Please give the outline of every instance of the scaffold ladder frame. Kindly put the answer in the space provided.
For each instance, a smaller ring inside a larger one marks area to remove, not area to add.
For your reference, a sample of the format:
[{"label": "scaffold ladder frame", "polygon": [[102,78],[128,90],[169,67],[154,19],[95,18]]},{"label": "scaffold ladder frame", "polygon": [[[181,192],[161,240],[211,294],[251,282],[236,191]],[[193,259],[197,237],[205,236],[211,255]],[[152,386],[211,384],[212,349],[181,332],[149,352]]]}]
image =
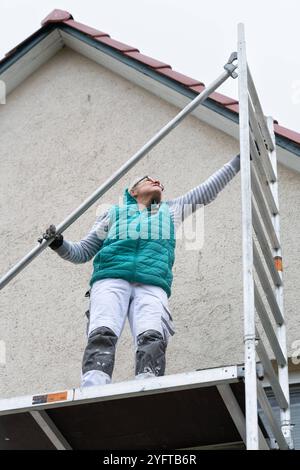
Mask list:
[{"label": "scaffold ladder frame", "polygon": [[[283,299],[282,256],[280,241],[280,220],[278,198],[278,183],[276,149],[273,121],[271,117],[265,118],[247,61],[244,26],[241,22],[238,26],[238,65],[241,174],[243,250],[244,343],[245,347],[245,393],[247,449],[255,450],[259,448],[258,401],[267,419],[279,449],[293,448],[291,431],[287,349],[286,342],[286,327],[284,318]],[[281,411],[281,427],[277,422],[264,390],[257,376],[256,365],[256,353],[260,359]],[[274,370],[256,325],[255,310],[258,315],[275,357],[278,375]],[[268,308],[264,304],[263,296],[267,300]],[[276,330],[273,326],[272,320],[276,325]],[[254,280],[255,274],[259,283]]]}]

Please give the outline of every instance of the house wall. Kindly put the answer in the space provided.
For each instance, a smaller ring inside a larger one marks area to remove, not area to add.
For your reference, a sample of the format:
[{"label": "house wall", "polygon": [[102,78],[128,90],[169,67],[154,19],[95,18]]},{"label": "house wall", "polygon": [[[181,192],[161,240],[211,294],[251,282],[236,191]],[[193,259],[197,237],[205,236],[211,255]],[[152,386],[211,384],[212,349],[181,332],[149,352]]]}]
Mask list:
[{"label": "house wall", "polygon": [[[65,48],[29,78],[8,97],[6,105],[0,106],[0,268],[3,273],[30,250],[49,223],[58,224],[145,143],[155,132],[172,118],[178,110],[142,89],[70,50]],[[89,302],[84,297],[92,271],[92,262],[76,266],[61,259],[48,248],[1,292],[0,339],[6,345],[6,363],[0,365],[0,396],[4,397],[71,388],[79,385],[82,354],[85,346],[85,311]],[[186,240],[179,240],[177,244],[173,291],[169,302],[177,330],[168,347],[167,374],[224,365],[243,361],[243,349],[240,176],[238,175],[204,211],[204,244],[188,250]],[[104,197],[63,234],[67,240],[78,241],[88,232],[98,214],[110,204],[118,202],[128,182],[137,175],[152,174],[160,177],[166,188],[164,197],[168,199],[180,195],[203,181],[238,152],[238,143],[232,138],[189,116],[185,121],[117,183]],[[285,309],[288,322],[289,351],[293,342],[300,338],[298,307],[300,301],[299,270],[300,196],[300,175],[279,166],[282,233],[284,251]],[[129,329],[127,324],[118,345],[114,377],[114,382],[134,378],[134,351]]]}]

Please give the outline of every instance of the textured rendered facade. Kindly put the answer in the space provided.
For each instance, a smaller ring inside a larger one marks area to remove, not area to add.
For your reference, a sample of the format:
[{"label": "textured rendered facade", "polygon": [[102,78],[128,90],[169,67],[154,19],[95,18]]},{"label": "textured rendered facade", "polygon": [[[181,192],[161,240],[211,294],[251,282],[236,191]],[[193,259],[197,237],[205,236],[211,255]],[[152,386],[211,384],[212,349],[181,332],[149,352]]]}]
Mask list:
[{"label": "textured rendered facade", "polygon": [[[13,92],[0,108],[0,268],[2,274],[32,248],[49,223],[58,224],[115,171],[159,129],[177,113],[177,109],[150,93],[68,49],[64,48]],[[0,364],[0,397],[6,397],[75,387],[79,385],[82,354],[85,346],[86,312],[88,301],[84,298],[92,270],[92,263],[75,265],[62,260],[48,248],[1,292],[0,339],[6,345],[6,364]],[[167,374],[243,362],[242,267],[240,180],[239,174],[212,203],[204,209],[204,242],[202,247],[188,250],[185,240],[178,241],[174,271],[173,293],[169,302],[177,332],[168,346]],[[178,196],[203,181],[238,152],[238,141],[192,117],[188,118],[124,177],[94,206],[63,234],[68,240],[77,241],[86,234],[99,214],[111,204],[118,202],[127,184],[137,175],[152,174],[160,178],[166,187],[165,198]],[[279,183],[285,290],[285,312],[288,323],[288,342],[291,354],[293,341],[300,339],[300,323],[298,313],[300,301],[299,241],[300,237],[300,174],[279,165]],[[134,349],[127,324],[118,345],[113,381],[132,379],[134,375]]]}]

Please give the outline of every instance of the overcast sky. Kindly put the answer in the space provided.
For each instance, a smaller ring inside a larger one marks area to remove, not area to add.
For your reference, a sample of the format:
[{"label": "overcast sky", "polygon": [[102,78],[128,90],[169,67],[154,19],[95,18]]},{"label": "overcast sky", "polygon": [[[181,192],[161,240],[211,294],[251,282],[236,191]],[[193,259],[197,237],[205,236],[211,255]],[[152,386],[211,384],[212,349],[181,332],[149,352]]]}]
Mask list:
[{"label": "overcast sky", "polygon": [[[278,120],[280,124],[293,130],[300,132],[299,116],[300,112],[300,0],[294,0],[213,0],[207,1],[191,0],[39,0],[0,0],[0,57],[39,28],[41,20],[55,8],[69,11],[77,21],[84,23],[106,32],[112,37],[136,47],[143,53],[170,64],[173,69],[202,81],[207,85],[219,75],[231,52],[237,49],[237,24],[242,21],[245,25],[248,61],[262,102],[265,114],[271,115]],[[237,99],[237,80],[229,79],[218,91]]]}]

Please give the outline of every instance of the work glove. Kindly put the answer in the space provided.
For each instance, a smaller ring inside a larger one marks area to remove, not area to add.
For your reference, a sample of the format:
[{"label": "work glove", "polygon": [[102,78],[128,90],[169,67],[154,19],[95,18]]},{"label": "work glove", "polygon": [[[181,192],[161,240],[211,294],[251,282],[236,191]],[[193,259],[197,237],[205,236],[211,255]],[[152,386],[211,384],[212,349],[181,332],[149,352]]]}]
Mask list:
[{"label": "work glove", "polygon": [[54,236],[55,236],[54,240],[49,245],[50,248],[54,250],[58,249],[63,243],[63,235],[61,234],[56,233],[56,229],[55,225],[51,224],[46,230],[42,237],[38,239],[38,241],[40,244],[43,240],[44,239],[48,240]]}]

